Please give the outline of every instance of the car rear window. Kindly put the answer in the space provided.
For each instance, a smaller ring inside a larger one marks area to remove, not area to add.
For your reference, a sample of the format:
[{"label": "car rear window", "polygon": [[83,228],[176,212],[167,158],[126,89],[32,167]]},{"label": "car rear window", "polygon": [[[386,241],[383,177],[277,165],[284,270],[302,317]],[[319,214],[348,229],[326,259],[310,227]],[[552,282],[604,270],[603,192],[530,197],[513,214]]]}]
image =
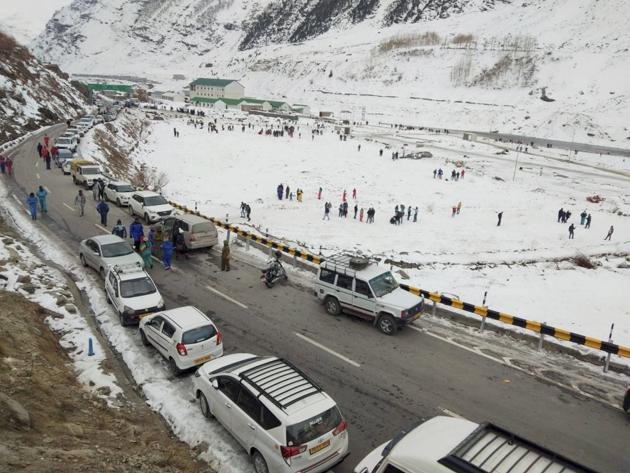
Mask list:
[{"label": "car rear window", "polygon": [[200,343],[213,337],[218,333],[213,325],[204,326],[189,330],[183,333],[182,338],[182,343],[185,345],[191,344]]},{"label": "car rear window", "polygon": [[312,441],[318,438],[336,428],[341,423],[342,417],[336,405],[330,409],[318,415],[299,423],[287,427],[287,445],[301,445]]},{"label": "car rear window", "polygon": [[212,232],[213,229],[211,224],[208,222],[202,222],[193,225],[192,230],[195,233],[205,233]]}]

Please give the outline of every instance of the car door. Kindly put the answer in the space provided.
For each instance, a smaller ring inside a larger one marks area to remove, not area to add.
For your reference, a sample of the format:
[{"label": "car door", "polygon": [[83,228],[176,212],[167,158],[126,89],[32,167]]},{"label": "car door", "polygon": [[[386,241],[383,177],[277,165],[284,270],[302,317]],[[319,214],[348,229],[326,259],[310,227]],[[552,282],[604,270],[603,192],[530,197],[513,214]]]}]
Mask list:
[{"label": "car door", "polygon": [[108,184],[105,189],[105,196],[107,200],[111,201],[115,201],[116,195],[115,190],[115,185],[111,184]]},{"label": "car door", "polygon": [[131,201],[130,200],[131,204],[132,214],[136,214],[140,215],[141,213],[141,197],[137,195],[134,195]]},{"label": "car door", "polygon": [[350,307],[351,309],[353,302],[353,277],[348,275],[339,273],[337,277],[335,288],[338,299],[342,306]]},{"label": "car door", "polygon": [[160,316],[155,316],[144,325],[145,335],[151,344],[163,355],[163,350],[160,348],[162,343],[163,343],[161,335],[162,326],[164,322],[164,318]]},{"label": "car door", "polygon": [[355,279],[355,283],[353,295],[353,303],[355,310],[364,314],[374,316],[376,309],[376,301],[372,293],[371,289],[366,281],[358,279]]},{"label": "car door", "polygon": [[215,391],[216,397],[214,397],[215,402],[213,403],[212,410],[214,415],[228,431],[233,433],[232,426],[232,420],[235,410],[235,404],[241,389],[241,384],[237,381],[227,376],[220,376],[216,378],[219,387]]},{"label": "car door", "polygon": [[85,258],[88,263],[88,265],[97,270],[99,269],[100,257],[100,249],[97,243],[93,240],[90,239],[86,241],[86,246],[88,250],[85,255]]},{"label": "car door", "polygon": [[172,217],[170,217],[163,220],[163,230],[165,235],[165,239],[171,239],[172,237],[172,232],[176,222],[175,223],[176,219]]},{"label": "car door", "polygon": [[241,386],[236,402],[236,406],[232,408],[236,411],[232,417],[232,430],[234,435],[244,448],[249,451],[249,447],[254,444],[260,424],[262,404],[245,386]]},{"label": "car door", "polygon": [[162,353],[164,357],[168,359],[170,356],[170,352],[175,349],[174,347],[173,336],[175,332],[175,328],[172,323],[165,319],[162,325],[161,331],[157,334],[159,342],[158,341],[159,346],[158,350]]}]

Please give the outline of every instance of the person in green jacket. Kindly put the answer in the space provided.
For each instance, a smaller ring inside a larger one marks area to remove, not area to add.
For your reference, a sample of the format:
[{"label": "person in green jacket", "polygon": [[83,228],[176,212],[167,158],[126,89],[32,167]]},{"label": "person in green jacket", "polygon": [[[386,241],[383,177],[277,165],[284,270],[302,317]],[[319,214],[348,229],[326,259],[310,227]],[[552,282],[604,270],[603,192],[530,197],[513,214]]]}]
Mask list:
[{"label": "person in green jacket", "polygon": [[46,189],[45,189],[40,185],[38,190],[36,194],[39,201],[41,211],[44,213],[47,213],[47,197],[48,193]]},{"label": "person in green jacket", "polygon": [[147,239],[142,235],[140,241],[139,250],[140,254],[143,259],[145,268],[153,268],[152,253],[152,248],[151,241]]},{"label": "person in green jacket", "polygon": [[160,261],[161,259],[161,245],[165,238],[162,224],[157,224],[152,236],[153,243],[152,247],[153,253]]}]

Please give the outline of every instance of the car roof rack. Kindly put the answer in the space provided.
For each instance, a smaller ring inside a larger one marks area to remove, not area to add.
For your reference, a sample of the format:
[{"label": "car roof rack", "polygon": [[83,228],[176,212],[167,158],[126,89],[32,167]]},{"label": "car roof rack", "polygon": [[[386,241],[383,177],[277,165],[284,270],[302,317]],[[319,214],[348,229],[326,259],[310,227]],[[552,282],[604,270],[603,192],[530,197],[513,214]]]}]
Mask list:
[{"label": "car roof rack", "polygon": [[309,378],[301,371],[287,360],[277,358],[273,358],[266,362],[244,371],[239,374],[241,381],[246,381],[259,392],[258,397],[264,396],[268,399],[276,406],[286,412],[287,407],[315,394],[322,392],[322,389]]},{"label": "car roof rack", "polygon": [[139,261],[134,263],[130,263],[117,265],[114,265],[112,269],[115,273],[120,274],[129,274],[139,272],[144,270],[143,266]]},{"label": "car roof rack", "polygon": [[371,264],[378,263],[378,261],[367,256],[359,255],[355,255],[344,253],[339,253],[326,258],[321,264],[322,267],[333,270],[339,273],[355,276],[357,272],[366,268]]},{"label": "car roof rack", "polygon": [[583,466],[548,449],[518,436],[491,423],[486,422],[481,424],[446,456],[437,461],[456,473],[596,473],[595,471]]}]

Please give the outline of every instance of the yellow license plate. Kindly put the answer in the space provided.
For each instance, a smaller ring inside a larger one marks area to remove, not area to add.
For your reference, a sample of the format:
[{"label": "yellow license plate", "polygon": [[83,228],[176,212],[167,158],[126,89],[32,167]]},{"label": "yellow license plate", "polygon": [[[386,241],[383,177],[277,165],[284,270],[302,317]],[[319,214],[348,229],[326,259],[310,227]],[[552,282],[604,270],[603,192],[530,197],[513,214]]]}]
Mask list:
[{"label": "yellow license plate", "polygon": [[202,357],[201,357],[194,360],[194,363],[197,364],[201,364],[211,360],[212,356],[211,355],[207,355]]},{"label": "yellow license plate", "polygon": [[152,314],[148,312],[146,313],[140,314],[138,317],[139,321],[140,320],[145,317],[149,315],[150,315]]},{"label": "yellow license plate", "polygon": [[312,455],[326,448],[330,445],[330,440],[327,440],[316,446],[309,449],[309,454]]},{"label": "yellow license plate", "polygon": [[413,316],[411,320],[413,321],[419,318],[420,318],[421,314],[420,313],[416,314],[415,316]]}]

